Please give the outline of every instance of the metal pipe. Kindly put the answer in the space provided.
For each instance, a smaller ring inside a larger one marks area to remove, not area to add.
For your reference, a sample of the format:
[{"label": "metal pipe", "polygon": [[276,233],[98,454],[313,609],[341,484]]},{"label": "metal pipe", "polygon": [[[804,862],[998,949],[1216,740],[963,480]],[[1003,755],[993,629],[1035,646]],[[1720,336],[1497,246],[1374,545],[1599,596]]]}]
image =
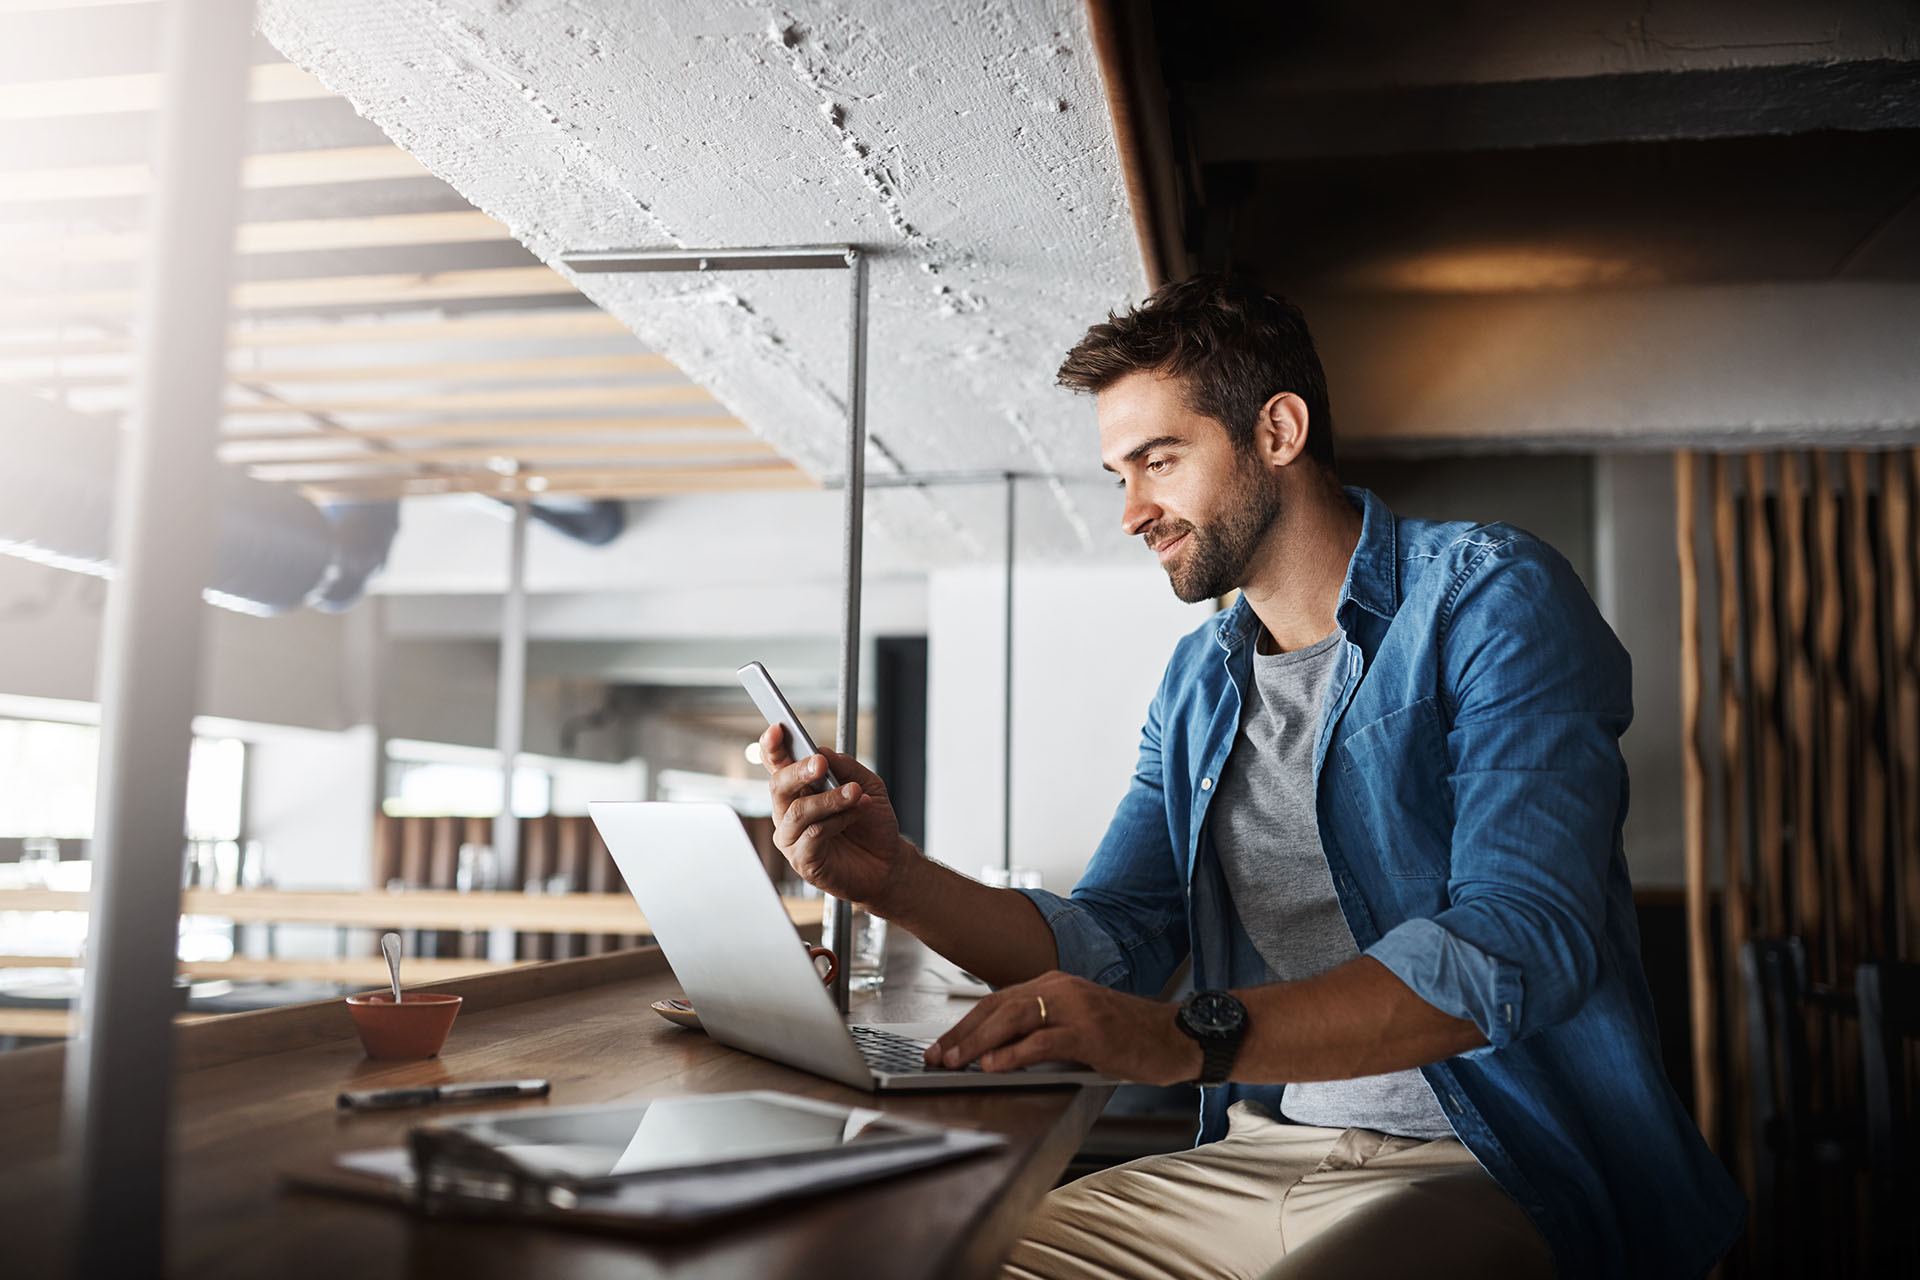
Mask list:
[{"label": "metal pipe", "polygon": [[[866,397],[867,259],[858,248],[848,247],[843,256],[851,269],[848,351],[847,427],[843,516],[843,610],[836,750],[845,755],[857,755],[857,732],[866,437]],[[851,944],[852,917],[850,904],[832,899],[833,948],[838,966],[833,992],[836,1005],[844,1015],[850,1008]]]},{"label": "metal pipe", "polygon": [[1010,472],[1005,474],[1003,650],[1003,811],[1002,834],[1003,864],[1011,885],[1012,844],[1014,628],[1014,583],[1016,516],[1016,476]]},{"label": "metal pipe", "polygon": [[[992,471],[916,472],[903,472],[869,476],[862,481],[867,490],[885,489],[1003,485],[1010,475],[1017,480],[1026,479],[1111,484],[1111,475],[1063,476],[1057,473]],[[830,491],[845,488],[844,477],[827,477],[821,481],[821,488]],[[876,451],[881,448],[881,441],[876,437],[870,441]]]},{"label": "metal pipe", "polygon": [[[848,342],[847,428],[845,470],[837,483],[844,491],[843,530],[843,613],[836,749],[843,754],[857,755],[861,586],[866,440],[866,342],[868,287],[867,257],[852,244],[708,249],[620,249],[561,253],[560,264],[583,274],[845,269],[851,272]],[[847,1013],[850,999],[851,905],[832,898],[825,932],[839,965],[832,991],[838,1010]]]},{"label": "metal pipe", "polygon": [[114,539],[119,576],[109,593],[100,666],[102,721],[87,959],[77,1036],[67,1050],[63,1115],[65,1152],[72,1180],[69,1269],[83,1279],[165,1273],[166,1188],[173,1093],[173,994],[191,721],[198,690],[203,588],[213,556],[215,441],[224,391],[230,276],[252,25],[252,0],[196,0],[167,5],[163,42],[164,95],[157,123],[147,282],[141,298],[133,424],[119,479]]},{"label": "metal pipe", "polygon": [[[501,767],[501,800],[492,840],[501,887],[519,888],[519,828],[513,812],[513,795],[517,758],[523,749],[528,618],[525,576],[530,503],[522,500],[514,502],[508,552],[508,584],[502,599],[501,631],[496,699],[496,745]],[[490,930],[488,952],[490,960],[501,962],[514,960],[515,931],[509,927]]]}]

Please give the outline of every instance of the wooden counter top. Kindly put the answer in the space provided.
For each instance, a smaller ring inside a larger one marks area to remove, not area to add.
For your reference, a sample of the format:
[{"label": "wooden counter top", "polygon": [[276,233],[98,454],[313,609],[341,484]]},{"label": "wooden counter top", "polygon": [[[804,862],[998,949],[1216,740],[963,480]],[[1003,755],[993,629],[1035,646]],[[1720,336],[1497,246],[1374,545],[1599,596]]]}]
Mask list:
[{"label": "wooden counter top", "polygon": [[[182,893],[181,914],[226,918],[238,922],[299,923],[449,929],[504,927],[529,932],[648,934],[651,929],[629,893],[528,894],[504,891],[463,893],[451,890],[418,889],[339,892],[259,889],[224,892],[192,888]],[[0,911],[88,911],[88,893],[40,888],[0,889]],[[820,924],[822,899],[786,899],[788,914],[799,926]]]},{"label": "wooden counter top", "polygon": [[[887,1096],[864,1093],[731,1050],[660,1020],[647,1005],[679,991],[657,950],[648,948],[437,983],[468,998],[440,1058],[416,1064],[366,1060],[339,1001],[224,1017],[179,1028],[169,1272],[180,1277],[451,1277],[558,1280],[576,1276],[895,1277],[905,1280],[991,1275],[1025,1217],[1075,1151],[1110,1092],[1105,1088],[989,1091]],[[609,1102],[678,1093],[769,1088],[1005,1134],[1010,1144],[1000,1152],[767,1212],[705,1235],[661,1243],[516,1226],[421,1220],[399,1209],[279,1190],[279,1173],[347,1150],[396,1145],[426,1111],[344,1116],[333,1103],[338,1091],[447,1081],[541,1076],[553,1083],[551,1106]],[[61,1273],[58,1100],[64,1045],[0,1054],[0,1237],[11,1275],[36,1276]],[[958,1015],[963,1004],[912,992],[909,972],[896,972],[882,995],[856,994],[856,1021],[894,1021]],[[911,971],[919,944],[899,938],[890,963]]]}]

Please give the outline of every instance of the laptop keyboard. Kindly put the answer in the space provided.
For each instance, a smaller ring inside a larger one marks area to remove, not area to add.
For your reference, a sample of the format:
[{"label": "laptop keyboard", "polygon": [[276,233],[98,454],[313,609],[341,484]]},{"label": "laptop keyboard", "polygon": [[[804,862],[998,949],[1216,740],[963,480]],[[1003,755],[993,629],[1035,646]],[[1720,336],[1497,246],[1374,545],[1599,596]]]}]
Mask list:
[{"label": "laptop keyboard", "polygon": [[[947,1068],[929,1068],[924,1061],[925,1042],[867,1026],[853,1025],[848,1028],[862,1057],[872,1070],[894,1074],[918,1074],[932,1070],[943,1071]],[[964,1071],[975,1072],[980,1070],[977,1062],[966,1066]]]}]

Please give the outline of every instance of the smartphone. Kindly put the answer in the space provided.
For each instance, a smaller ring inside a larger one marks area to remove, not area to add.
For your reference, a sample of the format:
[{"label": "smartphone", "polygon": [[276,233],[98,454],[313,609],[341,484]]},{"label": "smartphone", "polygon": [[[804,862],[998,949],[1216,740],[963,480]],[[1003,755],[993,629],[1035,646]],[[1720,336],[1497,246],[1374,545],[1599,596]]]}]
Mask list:
[{"label": "smartphone", "polygon": [[[821,753],[762,663],[755,661],[738,668],[736,675],[769,725],[779,725],[784,729],[788,748],[797,762]],[[824,777],[813,784],[812,791],[820,793],[839,787],[840,783],[829,769]]]}]

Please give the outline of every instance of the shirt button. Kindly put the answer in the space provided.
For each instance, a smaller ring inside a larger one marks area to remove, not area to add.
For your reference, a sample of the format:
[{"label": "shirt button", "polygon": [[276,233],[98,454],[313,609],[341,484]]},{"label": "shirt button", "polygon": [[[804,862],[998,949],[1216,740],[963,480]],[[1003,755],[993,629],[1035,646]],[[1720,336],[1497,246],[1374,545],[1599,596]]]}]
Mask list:
[{"label": "shirt button", "polygon": [[1212,778],[1203,778],[1200,783],[1201,789],[1203,790],[1210,790],[1212,785]]}]

